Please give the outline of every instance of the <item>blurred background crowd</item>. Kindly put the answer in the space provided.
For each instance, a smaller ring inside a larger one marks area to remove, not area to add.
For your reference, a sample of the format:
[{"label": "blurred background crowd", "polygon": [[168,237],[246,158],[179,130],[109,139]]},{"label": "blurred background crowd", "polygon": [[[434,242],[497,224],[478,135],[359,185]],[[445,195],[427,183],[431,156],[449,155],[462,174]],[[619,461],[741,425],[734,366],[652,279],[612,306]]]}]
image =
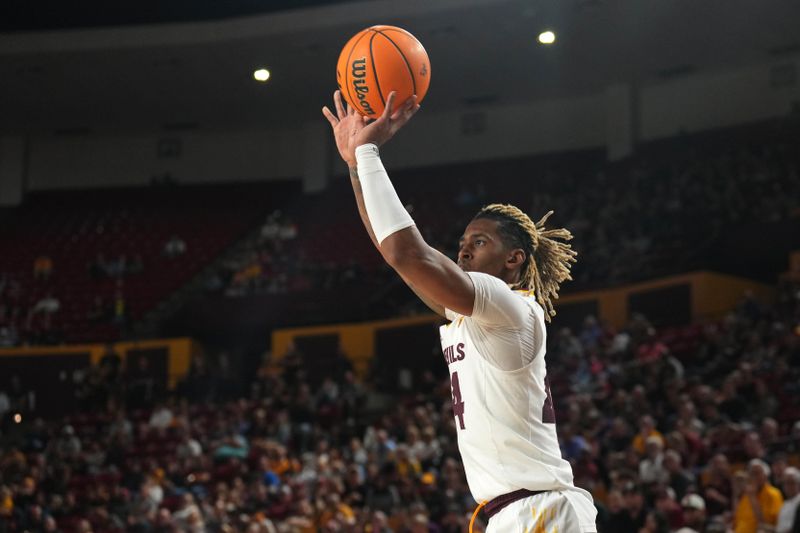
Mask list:
[{"label": "blurred background crowd", "polygon": [[[195,360],[186,380],[170,395],[146,380],[146,375],[124,368],[110,352],[99,366],[88,369],[79,393],[83,408],[65,420],[28,419],[24,384],[0,394],[4,436],[0,464],[0,528],[4,531],[284,531],[465,532],[474,507],[459,460],[448,382],[435,363],[388,396],[369,379],[358,380],[344,358],[323,375],[313,372],[296,349],[276,362],[267,357],[256,378],[247,384],[227,378],[218,361]],[[796,401],[800,379],[800,284],[786,283],[776,305],[766,306],[747,295],[723,320],[660,331],[639,315],[617,332],[588,316],[579,330],[552,331],[547,357],[554,394],[562,455],[572,463],[576,484],[592,492],[599,511],[598,528],[603,533],[733,532],[796,531],[800,485],[800,410]]]}]

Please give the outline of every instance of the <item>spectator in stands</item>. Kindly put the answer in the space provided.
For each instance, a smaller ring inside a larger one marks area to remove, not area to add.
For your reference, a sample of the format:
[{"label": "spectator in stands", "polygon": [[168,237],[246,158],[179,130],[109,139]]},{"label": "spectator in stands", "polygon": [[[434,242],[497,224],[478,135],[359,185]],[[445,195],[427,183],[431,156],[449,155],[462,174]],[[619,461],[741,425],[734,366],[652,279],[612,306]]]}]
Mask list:
[{"label": "spectator in stands", "polygon": [[158,433],[163,434],[167,429],[173,425],[174,417],[172,410],[165,404],[161,404],[156,406],[153,410],[148,423],[151,430],[153,430]]},{"label": "spectator in stands", "polygon": [[643,455],[646,451],[645,446],[648,438],[652,437],[658,440],[663,444],[664,439],[662,434],[656,429],[655,421],[651,415],[643,415],[639,421],[639,431],[632,441],[633,449]]},{"label": "spectator in stands", "polygon": [[203,450],[201,445],[189,432],[184,430],[184,434],[180,443],[176,449],[176,454],[179,459],[190,459],[202,457]]},{"label": "spectator in stands", "polygon": [[181,499],[180,508],[175,511],[172,516],[177,526],[185,529],[191,533],[200,533],[206,531],[202,516],[202,513],[195,500],[195,496],[190,492],[186,492]]},{"label": "spectator in stands", "polygon": [[52,324],[52,316],[60,310],[61,306],[60,300],[54,296],[50,291],[47,294],[37,301],[35,305],[31,308],[28,319],[29,327],[34,317],[40,314],[44,317],[43,322],[44,329],[49,330]]},{"label": "spectator in stands", "polygon": [[33,274],[34,280],[41,281],[48,281],[53,273],[54,265],[52,258],[45,254],[41,254],[34,260],[33,269]]},{"label": "spectator in stands", "polygon": [[281,223],[280,228],[278,234],[278,239],[282,241],[288,241],[293,240],[297,237],[298,233],[298,227],[293,221],[286,219]]},{"label": "spectator in stands", "polygon": [[266,221],[261,227],[260,236],[263,241],[272,241],[278,238],[281,228],[281,227],[278,221],[280,217],[280,211],[276,211],[269,215]]},{"label": "spectator in stands", "polygon": [[667,484],[675,491],[677,499],[681,499],[694,484],[694,478],[691,472],[683,468],[682,463],[682,455],[674,449],[669,449],[664,454],[663,465],[667,478]]},{"label": "spectator in stands", "polygon": [[645,456],[641,461],[639,465],[639,480],[643,483],[649,485],[661,484],[667,482],[669,478],[669,474],[665,469],[663,464],[664,458],[663,448],[664,444],[662,439],[655,435],[650,435],[645,442]]},{"label": "spectator in stands", "polygon": [[108,435],[110,440],[120,446],[124,447],[132,442],[133,438],[133,426],[130,420],[126,419],[125,410],[119,409],[114,416],[114,419],[108,429]]},{"label": "spectator in stands", "polygon": [[627,480],[622,487],[622,507],[615,513],[610,516],[607,531],[617,533],[640,533],[640,531],[645,525],[647,514],[647,509],[645,505],[644,494],[643,490],[631,480]]},{"label": "spectator in stands", "polygon": [[642,528],[640,528],[638,533],[669,533],[670,531],[669,524],[666,518],[663,514],[655,510],[650,510],[645,517],[645,522]]},{"label": "spectator in stands", "polygon": [[13,324],[8,326],[0,326],[0,347],[9,347],[16,346],[19,342],[19,336],[17,332],[16,328]]},{"label": "spectator in stands", "polygon": [[185,241],[177,235],[173,234],[170,238],[164,245],[163,252],[166,257],[171,258],[175,258],[182,255],[186,253],[187,249],[187,245]]},{"label": "spectator in stands", "polygon": [[800,529],[800,470],[794,467],[788,467],[784,473],[784,495],[785,499],[778,516],[776,527],[776,533],[797,533]]},{"label": "spectator in stands", "polygon": [[77,459],[82,449],[82,445],[81,441],[75,433],[74,427],[68,424],[63,427],[59,437],[52,441],[50,450],[57,460],[61,460],[68,461]]},{"label": "spectator in stands", "polygon": [[774,528],[781,507],[783,503],[783,497],[778,489],[769,483],[770,467],[760,459],[752,459],[748,464],[748,468],[745,488],[738,501],[735,512],[735,533],[758,533],[759,529],[765,527]]},{"label": "spectator in stands", "polygon": [[705,502],[702,497],[697,494],[688,494],[681,499],[681,507],[683,511],[683,521],[685,526],[684,533],[705,533],[706,525],[706,509]]}]

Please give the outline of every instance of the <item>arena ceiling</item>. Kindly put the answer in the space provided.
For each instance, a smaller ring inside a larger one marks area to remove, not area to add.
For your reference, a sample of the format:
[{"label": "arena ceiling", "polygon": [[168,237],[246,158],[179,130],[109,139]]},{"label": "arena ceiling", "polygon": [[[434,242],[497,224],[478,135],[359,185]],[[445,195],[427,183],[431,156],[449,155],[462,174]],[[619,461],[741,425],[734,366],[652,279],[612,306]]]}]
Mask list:
[{"label": "arena ceiling", "polygon": [[83,0],[79,3],[58,1],[5,0],[0,6],[0,32],[14,32],[138,25],[214,20],[251,15],[303,9],[310,7],[343,3],[349,0],[157,0]]},{"label": "arena ceiling", "polygon": [[[432,86],[423,106],[434,111],[593,94],[618,81],[642,84],[741,65],[785,62],[800,53],[800,1],[787,0],[540,0],[366,0],[353,2],[225,0],[182,0],[168,12],[144,9],[155,2],[104,2],[118,8],[68,12],[63,7],[39,18],[34,11],[3,20],[0,33],[0,133],[97,131],[270,126],[317,121],[320,107],[328,102],[335,85],[335,63],[340,49],[349,36],[365,26],[380,23],[402,25],[420,38],[432,59]],[[545,28],[557,33],[557,44],[546,49],[535,38]],[[264,65],[274,75],[267,85],[252,81],[253,69]],[[15,7],[41,4],[20,0],[11,0]],[[232,9],[224,12],[206,8],[225,4]]]}]

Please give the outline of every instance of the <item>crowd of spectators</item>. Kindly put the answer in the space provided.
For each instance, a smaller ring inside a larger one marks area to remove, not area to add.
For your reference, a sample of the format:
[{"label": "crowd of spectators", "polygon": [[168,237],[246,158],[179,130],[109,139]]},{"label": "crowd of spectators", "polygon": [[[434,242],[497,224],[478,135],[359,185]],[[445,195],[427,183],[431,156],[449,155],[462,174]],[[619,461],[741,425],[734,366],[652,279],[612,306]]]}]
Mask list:
[{"label": "crowd of spectators", "polygon": [[[691,268],[706,268],[713,259],[710,244],[750,222],[770,224],[800,215],[800,161],[792,133],[778,139],[759,140],[755,135],[720,141],[721,137],[689,136],[644,149],[623,163],[608,163],[600,157],[572,164],[573,155],[494,162],[490,167],[491,179],[486,179],[486,165],[475,165],[476,170],[460,167],[394,172],[396,186],[429,243],[450,257],[455,257],[457,241],[469,220],[483,204],[499,201],[513,202],[536,219],[554,209],[551,223],[571,229],[580,258],[573,270],[571,289],[628,282],[687,271]],[[357,269],[360,283],[373,284],[377,291],[394,277],[377,263],[354,266],[355,248],[371,246],[365,235],[334,248],[327,259],[309,261],[307,246],[329,226],[352,228],[341,223],[342,213],[317,218],[302,205],[292,213],[296,218],[290,240],[282,236],[281,220],[267,222],[261,242],[236,257],[222,283],[215,279],[214,288],[225,287],[230,295],[300,291],[348,287]],[[338,190],[350,185],[336,182],[327,193],[330,203],[351,211],[349,220],[356,216],[352,198]]]},{"label": "crowd of spectators", "polygon": [[0,272],[0,347],[16,346],[23,338],[41,342],[56,342],[62,337],[58,327],[54,325],[54,316],[60,311],[62,304],[56,293],[56,285],[53,281],[54,269],[54,262],[48,255],[41,255],[34,260],[32,282],[27,287],[18,279],[4,272]]},{"label": "crowd of spectators", "polygon": [[[57,294],[65,289],[54,274],[54,262],[47,254],[37,256],[33,264],[33,276],[25,281],[6,272],[0,272],[0,347],[11,347],[24,344],[58,344],[63,342],[65,321],[57,319],[65,304]],[[139,253],[130,258],[123,254],[111,259],[106,259],[103,253],[98,253],[96,257],[87,263],[87,279],[97,284],[109,279],[115,287],[112,295],[104,297],[100,290],[92,297],[92,303],[86,314],[86,320],[92,324],[111,324],[124,325],[126,317],[125,292],[125,279],[130,276],[140,275],[144,270],[143,259]]]},{"label": "crowd of spectators", "polygon": [[[470,496],[459,459],[448,379],[436,365],[413,372],[414,381],[397,394],[387,395],[366,380],[357,379],[344,360],[322,374],[311,372],[318,363],[295,351],[276,362],[268,361],[245,389],[230,379],[226,357],[210,367],[199,357],[175,393],[164,399],[144,371],[121,371],[110,354],[81,391],[85,403],[79,413],[64,421],[29,418],[17,425],[7,415],[0,454],[0,531],[76,531],[429,532],[465,532],[475,503]],[[736,532],[797,531],[797,512],[800,451],[800,285],[788,284],[776,305],[766,306],[748,297],[722,320],[687,328],[696,333],[693,343],[680,347],[638,315],[618,332],[589,317],[580,330],[551,332],[548,359],[563,456],[572,462],[576,484],[592,492],[599,510],[598,523],[600,533]]]},{"label": "crowd of spectators", "polygon": [[354,261],[348,261],[343,264],[336,261],[317,261],[308,259],[304,244],[298,241],[299,227],[283,211],[277,210],[269,214],[257,234],[244,243],[240,252],[224,262],[210,277],[205,288],[212,291],[224,290],[225,295],[233,297],[251,294],[281,294],[290,292],[315,291],[346,287],[353,283],[365,281],[365,269]]},{"label": "crowd of spectators", "polygon": [[797,141],[789,136],[784,139],[759,142],[732,139],[707,147],[702,137],[671,140],[669,146],[646,148],[623,163],[592,162],[573,166],[563,162],[537,165],[535,160],[505,169],[501,162],[496,165],[499,174],[488,180],[484,174],[471,179],[441,171],[440,178],[448,185],[442,189],[432,189],[419,183],[405,189],[398,178],[397,188],[406,194],[401,197],[414,208],[414,217],[419,220],[429,242],[451,257],[455,257],[458,239],[467,223],[482,205],[497,201],[511,201],[537,220],[550,210],[555,211],[550,223],[568,228],[574,235],[573,246],[581,256],[574,268],[571,288],[622,283],[682,272],[689,268],[703,267],[708,260],[709,245],[728,232],[745,224],[779,222],[800,215],[800,158],[794,147]]},{"label": "crowd of spectators", "polygon": [[[456,244],[465,224],[481,205],[496,200],[511,201],[536,217],[554,209],[553,223],[569,228],[575,236],[573,243],[580,255],[569,291],[589,286],[616,284],[703,267],[710,243],[747,222],[780,222],[798,214],[797,200],[800,196],[800,171],[795,136],[787,125],[785,134],[764,140],[755,133],[706,146],[702,135],[669,140],[664,147],[645,147],[624,163],[608,163],[601,157],[558,156],[497,162],[474,165],[477,169],[423,169],[401,172],[396,185],[428,241],[453,258]],[[234,297],[252,294],[308,293],[348,289],[357,284],[376,296],[376,303],[363,305],[365,313],[403,314],[423,310],[408,292],[392,290],[400,281],[376,256],[355,251],[371,246],[360,226],[354,239],[341,211],[348,210],[350,223],[357,218],[347,183],[334,183],[318,199],[303,195],[266,217],[257,234],[239,252],[222,261],[206,281],[206,289]],[[158,240],[158,253],[147,256],[148,269],[138,249],[107,255],[93,247],[91,256],[80,259],[95,286],[83,285],[83,279],[58,280],[65,263],[55,264],[53,254],[44,249],[33,258],[33,276],[0,272],[0,347],[27,344],[59,344],[77,329],[98,329],[117,337],[124,333],[135,305],[125,284],[141,286],[143,279],[162,275],[152,264],[166,257],[171,266],[187,263],[190,255],[185,236],[172,232]],[[329,253],[319,254],[319,236],[326,231],[334,227]],[[326,204],[336,206],[336,212],[315,218],[313,205]],[[487,180],[485,168],[498,172]],[[101,224],[94,230],[99,236],[105,232]]]}]

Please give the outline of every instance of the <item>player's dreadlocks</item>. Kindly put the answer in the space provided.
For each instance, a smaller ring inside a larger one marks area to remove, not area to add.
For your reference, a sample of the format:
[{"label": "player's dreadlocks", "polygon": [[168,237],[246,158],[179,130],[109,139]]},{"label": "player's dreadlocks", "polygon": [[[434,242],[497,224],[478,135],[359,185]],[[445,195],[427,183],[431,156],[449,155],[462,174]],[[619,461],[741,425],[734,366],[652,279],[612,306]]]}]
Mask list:
[{"label": "player's dreadlocks", "polygon": [[534,224],[530,217],[513,205],[503,204],[492,204],[482,208],[474,218],[479,219],[483,218],[497,221],[499,231],[506,244],[514,248],[522,248],[527,254],[521,270],[520,278],[515,287],[533,289],[536,299],[544,308],[547,321],[556,314],[553,305],[553,300],[557,299],[560,285],[563,281],[572,279],[570,275],[571,263],[576,262],[577,252],[572,249],[570,244],[561,241],[568,241],[573,238],[569,230],[563,228],[546,230],[544,224],[554,211],[550,211]]}]

